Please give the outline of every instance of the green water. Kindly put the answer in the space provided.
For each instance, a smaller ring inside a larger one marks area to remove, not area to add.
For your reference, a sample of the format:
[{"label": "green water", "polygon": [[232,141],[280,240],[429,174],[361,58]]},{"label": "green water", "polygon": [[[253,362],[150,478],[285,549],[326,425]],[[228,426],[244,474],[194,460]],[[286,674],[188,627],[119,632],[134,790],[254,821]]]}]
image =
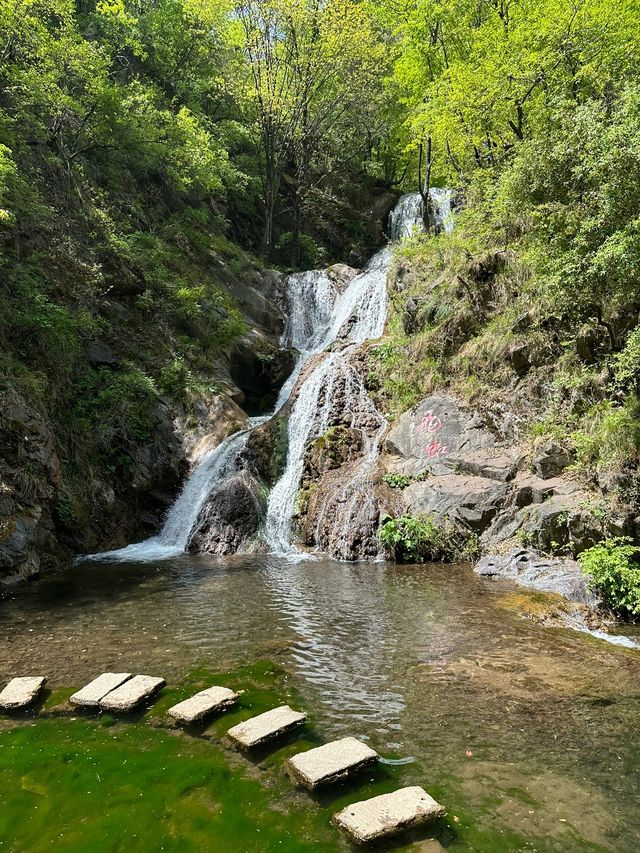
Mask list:
[{"label": "green water", "polygon": [[[213,850],[217,851],[346,850],[350,847],[330,822],[333,813],[352,801],[418,783],[448,808],[448,816],[426,832],[403,836],[379,849],[487,851],[636,851],[640,845],[639,783],[640,655],[573,632],[544,628],[523,619],[513,606],[514,587],[474,577],[465,567],[350,566],[331,562],[284,564],[264,558],[216,560],[186,558],[155,565],[85,567],[20,592],[4,603],[0,635],[0,676],[46,672],[52,692],[36,713],[0,722],[0,849],[23,851],[53,849],[98,851]],[[313,797],[293,787],[282,765],[288,755],[347,733],[362,737],[394,764],[383,764],[350,784]],[[127,720],[76,714],[63,700],[96,673],[109,669],[164,675],[169,685],[149,710]],[[283,702],[308,710],[311,722],[302,732],[257,755],[245,757],[223,741],[227,727]],[[166,708],[212,682],[245,690],[238,707],[203,728],[187,732],[167,727]]]}]

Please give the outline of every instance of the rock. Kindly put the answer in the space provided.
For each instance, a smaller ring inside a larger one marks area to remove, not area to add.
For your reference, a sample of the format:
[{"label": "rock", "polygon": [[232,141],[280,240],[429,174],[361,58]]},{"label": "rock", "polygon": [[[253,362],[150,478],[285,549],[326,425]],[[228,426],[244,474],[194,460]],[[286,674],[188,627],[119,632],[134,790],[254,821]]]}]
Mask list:
[{"label": "rock", "polygon": [[481,576],[507,578],[522,586],[558,594],[573,602],[588,605],[593,607],[598,605],[598,599],[588,588],[587,580],[582,572],[578,562],[570,559],[544,557],[534,551],[523,549],[513,551],[506,556],[489,555],[481,559],[473,570]]},{"label": "rock", "polygon": [[95,707],[99,706],[101,700],[109,693],[114,690],[132,677],[132,673],[103,673],[79,691],[73,694],[69,700],[71,704],[81,707]]},{"label": "rock", "polygon": [[326,270],[328,277],[334,284],[341,294],[348,286],[353,279],[359,274],[360,270],[345,264],[334,264]]},{"label": "rock", "polygon": [[463,474],[495,480],[499,482],[511,481],[516,475],[524,460],[524,455],[517,450],[519,449],[493,448],[450,454],[442,461],[457,474]]},{"label": "rock", "polygon": [[274,349],[270,351],[261,351],[256,348],[255,343],[249,340],[243,340],[234,346],[230,355],[230,376],[245,395],[244,407],[249,414],[256,415],[262,414],[272,409],[277,400],[280,389],[295,367],[298,355],[294,349]]},{"label": "rock", "polygon": [[522,343],[512,345],[509,349],[507,353],[508,358],[514,370],[520,378],[525,376],[531,367],[530,353],[528,345]]},{"label": "rock", "polygon": [[601,350],[606,347],[607,333],[603,327],[597,327],[586,325],[579,330],[575,342],[576,351],[580,359],[588,364],[592,364],[597,361]]},{"label": "rock", "polygon": [[166,683],[164,679],[145,675],[136,675],[105,695],[99,702],[99,707],[103,710],[126,713],[132,711],[141,704],[156,694]]},{"label": "rock", "polygon": [[571,456],[568,450],[557,442],[549,442],[536,449],[532,462],[533,471],[542,479],[547,479],[558,476],[567,468],[571,461]]},{"label": "rock", "polygon": [[115,354],[112,348],[105,341],[97,340],[90,343],[87,348],[87,359],[93,367],[109,367],[114,368],[120,366],[120,360]]},{"label": "rock", "polygon": [[240,473],[226,480],[211,493],[201,510],[187,549],[192,553],[233,554],[240,550],[246,550],[257,535],[263,516],[263,508],[260,498],[260,489],[257,482],[244,473]]},{"label": "rock", "polygon": [[198,693],[186,700],[170,708],[167,713],[179,722],[187,725],[196,723],[215,713],[226,709],[234,705],[238,698],[239,694],[225,687],[213,686]]},{"label": "rock", "polygon": [[445,815],[445,809],[419,786],[405,788],[349,805],[333,817],[333,822],[352,837],[356,842],[367,843],[394,834],[402,830],[434,820]]},{"label": "rock", "polygon": [[265,424],[254,429],[249,436],[243,452],[243,458],[251,468],[254,474],[262,480],[270,487],[274,485],[283,473],[286,463],[288,444],[288,437],[287,420],[283,417],[274,417]]},{"label": "rock", "polygon": [[403,329],[406,335],[416,334],[417,326],[417,319],[418,305],[415,299],[410,296],[405,302],[403,315],[402,318]]},{"label": "rock", "polygon": [[16,677],[11,680],[0,693],[0,709],[5,710],[16,710],[26,708],[36,700],[44,686],[47,680],[45,676],[39,676],[35,677]]},{"label": "rock", "polygon": [[491,522],[504,504],[509,492],[509,486],[483,477],[460,476],[449,474],[429,478],[423,482],[413,483],[402,491],[402,498],[410,512],[414,514],[434,515],[440,517],[446,516],[453,521],[457,521],[465,527],[478,531],[484,530]]},{"label": "rock", "polygon": [[486,427],[482,418],[476,413],[465,410],[453,397],[442,395],[433,395],[424,400],[410,411],[400,416],[386,437],[386,449],[390,454],[407,458],[424,460],[426,467],[435,472],[447,473],[449,469],[444,460],[450,454],[494,448],[496,441],[495,436]]},{"label": "rock", "polygon": [[306,721],[307,715],[301,712],[297,712],[285,705],[259,715],[231,728],[227,733],[230,738],[243,748],[252,748],[283,735],[300,726]]},{"label": "rock", "polygon": [[325,784],[331,784],[379,761],[379,756],[375,751],[354,737],[347,737],[293,756],[287,763],[290,770],[295,779],[307,787],[312,789]]}]

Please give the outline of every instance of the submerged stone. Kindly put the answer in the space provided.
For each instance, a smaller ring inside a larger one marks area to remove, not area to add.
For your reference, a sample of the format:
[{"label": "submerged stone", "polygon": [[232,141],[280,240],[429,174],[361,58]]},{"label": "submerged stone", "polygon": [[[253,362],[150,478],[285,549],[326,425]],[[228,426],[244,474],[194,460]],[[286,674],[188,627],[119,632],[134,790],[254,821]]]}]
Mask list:
[{"label": "submerged stone", "polygon": [[99,703],[99,707],[107,711],[125,712],[132,711],[145,700],[150,698],[166,684],[165,679],[143,675],[137,675],[125,682],[102,698]]},{"label": "submerged stone", "polygon": [[231,728],[227,733],[230,738],[244,748],[251,748],[282,735],[303,724],[307,718],[307,713],[297,712],[285,705],[261,714]]},{"label": "submerged stone", "polygon": [[378,796],[349,805],[333,816],[333,822],[358,842],[369,842],[393,834],[407,828],[431,821],[444,815],[446,810],[419,786],[414,786],[401,789],[389,794]]},{"label": "submerged stone", "polygon": [[288,767],[296,779],[309,788],[314,788],[320,785],[332,783],[348,775],[373,764],[379,760],[378,754],[371,748],[354,737],[347,737],[307,751],[294,756],[288,761]]},{"label": "submerged stone", "polygon": [[47,680],[45,676],[38,676],[36,677],[16,677],[11,680],[0,693],[0,709],[7,710],[13,710],[27,707],[35,701]]},{"label": "submerged stone", "polygon": [[213,686],[198,693],[192,697],[170,708],[167,713],[179,722],[186,724],[196,723],[209,715],[232,706],[237,700],[239,694],[227,688],[218,686]]},{"label": "submerged stone", "polygon": [[117,688],[132,677],[132,673],[103,673],[70,697],[70,703],[80,707],[97,707],[102,699],[109,693]]}]

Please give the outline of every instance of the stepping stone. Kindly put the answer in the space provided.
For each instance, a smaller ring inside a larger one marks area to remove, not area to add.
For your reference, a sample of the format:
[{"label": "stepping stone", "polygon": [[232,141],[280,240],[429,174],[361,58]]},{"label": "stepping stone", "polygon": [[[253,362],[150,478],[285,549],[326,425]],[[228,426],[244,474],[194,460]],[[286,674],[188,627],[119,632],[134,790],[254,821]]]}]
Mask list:
[{"label": "stepping stone", "polygon": [[379,760],[378,754],[372,749],[354,737],[347,737],[298,754],[289,759],[287,765],[296,779],[307,787],[312,789],[320,785],[332,783],[360,769],[373,764]]},{"label": "stepping stone", "polygon": [[134,710],[142,702],[151,697],[166,684],[165,679],[144,675],[137,675],[122,684],[102,698],[99,703],[100,708],[108,711],[127,712]]},{"label": "stepping stone", "polygon": [[109,693],[114,690],[132,677],[132,673],[103,673],[70,697],[70,703],[77,706],[90,708],[99,706],[101,700]]},{"label": "stepping stone", "polygon": [[11,680],[0,693],[0,709],[7,710],[12,710],[24,708],[34,702],[39,695],[47,680],[43,675],[36,677],[16,677]]},{"label": "stepping stone", "polygon": [[306,714],[292,710],[289,706],[285,705],[256,716],[232,728],[227,732],[228,736],[241,746],[245,748],[251,748],[282,735],[303,724],[307,718]]},{"label": "stepping stone", "polygon": [[193,724],[214,713],[225,709],[233,705],[237,700],[239,694],[225,687],[214,686],[197,693],[192,697],[170,708],[167,713],[178,721],[185,724]]},{"label": "stepping stone", "polygon": [[363,843],[373,841],[395,833],[436,819],[445,814],[445,808],[439,804],[419,786],[401,789],[389,794],[378,796],[349,805],[333,816],[333,822],[357,841]]}]

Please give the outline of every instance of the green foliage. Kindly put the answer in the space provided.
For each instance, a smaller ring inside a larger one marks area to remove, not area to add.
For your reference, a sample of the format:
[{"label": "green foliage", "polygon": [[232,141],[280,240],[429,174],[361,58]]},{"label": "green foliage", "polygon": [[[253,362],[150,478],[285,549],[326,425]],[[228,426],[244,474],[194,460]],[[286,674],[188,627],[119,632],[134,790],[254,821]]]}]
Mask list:
[{"label": "green foliage", "polygon": [[614,360],[614,373],[617,386],[625,390],[638,391],[640,383],[640,327],[636,327],[629,336],[623,350],[615,355]]},{"label": "green foliage", "polygon": [[458,530],[448,519],[442,519],[436,523],[433,516],[421,516],[407,515],[396,518],[387,515],[382,518],[378,534],[381,542],[396,561],[402,563],[432,561],[452,562],[458,560],[471,559],[477,550],[478,545],[476,536],[467,532]]},{"label": "green foliage", "polygon": [[620,537],[615,539],[605,541],[583,552],[578,558],[582,569],[589,577],[592,588],[602,595],[606,604],[622,615],[640,617],[640,547],[632,544],[632,540],[626,537]]},{"label": "green foliage", "polygon": [[392,473],[384,476],[383,479],[388,486],[393,489],[398,489],[402,490],[411,484],[412,478],[408,476],[396,473]]},{"label": "green foliage", "polygon": [[583,428],[572,435],[577,457],[576,466],[580,469],[610,468],[621,467],[625,461],[638,458],[640,451],[640,402],[636,396],[630,396],[622,407],[606,400],[590,409],[583,421]]}]

